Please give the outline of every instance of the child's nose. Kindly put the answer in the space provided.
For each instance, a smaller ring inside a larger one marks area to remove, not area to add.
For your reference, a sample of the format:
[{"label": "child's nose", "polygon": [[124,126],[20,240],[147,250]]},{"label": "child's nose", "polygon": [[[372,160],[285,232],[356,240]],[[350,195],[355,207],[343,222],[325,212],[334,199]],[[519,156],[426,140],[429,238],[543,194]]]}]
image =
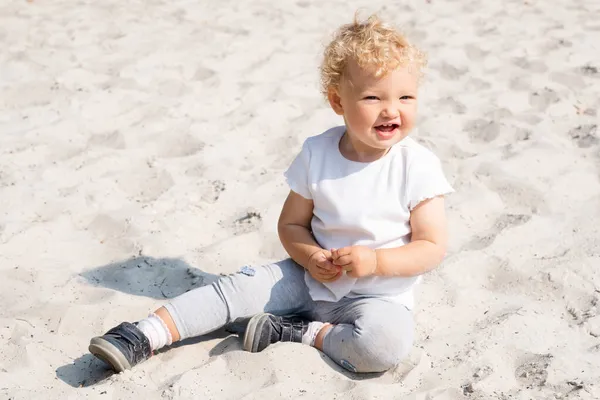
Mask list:
[{"label": "child's nose", "polygon": [[391,119],[396,118],[401,115],[397,107],[392,106],[394,105],[389,105],[384,108],[382,113],[384,117]]}]

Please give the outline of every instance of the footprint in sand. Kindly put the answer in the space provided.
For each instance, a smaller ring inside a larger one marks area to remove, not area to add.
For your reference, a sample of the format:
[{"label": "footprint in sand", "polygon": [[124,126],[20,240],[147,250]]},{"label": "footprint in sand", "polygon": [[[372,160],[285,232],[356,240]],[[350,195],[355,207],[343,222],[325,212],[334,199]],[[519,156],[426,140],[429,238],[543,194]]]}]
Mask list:
[{"label": "footprint in sand", "polygon": [[203,142],[188,134],[181,134],[177,135],[168,135],[164,140],[160,140],[158,143],[157,155],[163,157],[173,158],[190,156],[200,152],[204,149],[205,145]]},{"label": "footprint in sand", "polygon": [[199,163],[194,165],[193,165],[185,171],[185,175],[191,177],[195,178],[199,177],[203,177],[206,172],[206,168],[203,163]]},{"label": "footprint in sand", "polygon": [[487,314],[485,318],[477,322],[475,326],[477,330],[484,330],[493,326],[500,325],[514,315],[520,315],[519,313],[522,307],[510,307],[512,308],[507,308],[494,313]]},{"label": "footprint in sand", "polygon": [[597,307],[600,301],[600,297],[596,295],[586,299],[578,299],[577,304],[572,303],[567,307],[567,311],[573,319],[578,325],[589,325],[588,328],[592,327],[591,331],[599,333],[596,335],[591,335],[596,337],[600,335],[600,316],[598,313]]},{"label": "footprint in sand", "polygon": [[247,210],[240,216],[236,218],[230,223],[228,225],[233,228],[233,233],[235,236],[240,235],[258,230],[262,223],[262,215],[258,211],[252,210]]},{"label": "footprint in sand", "polygon": [[581,73],[585,76],[600,77],[600,68],[594,66],[587,64],[589,65],[585,65],[580,68]]},{"label": "footprint in sand", "polygon": [[536,125],[540,123],[543,119],[535,115],[529,114],[521,114],[517,116],[516,115],[516,120],[523,122],[529,125]]},{"label": "footprint in sand", "polygon": [[480,61],[486,57],[489,53],[489,52],[481,50],[480,48],[472,44],[467,44],[464,48],[465,53],[469,59],[469,60],[474,61]]},{"label": "footprint in sand", "polygon": [[588,148],[598,144],[600,141],[597,135],[597,125],[593,124],[588,125],[581,125],[569,131],[569,135],[574,142],[581,148]]},{"label": "footprint in sand", "polygon": [[446,97],[437,101],[433,104],[433,108],[437,110],[441,113],[446,112],[456,114],[465,114],[467,110],[466,106],[461,102],[451,97]]},{"label": "footprint in sand", "polygon": [[559,95],[553,90],[548,88],[544,88],[543,90],[530,93],[529,100],[530,105],[535,109],[539,111],[544,111],[551,105],[557,103],[560,99]]},{"label": "footprint in sand", "polygon": [[531,87],[531,78],[528,76],[519,75],[517,76],[512,78],[509,82],[509,88],[516,91],[529,91]]},{"label": "footprint in sand", "polygon": [[145,203],[154,201],[173,186],[174,182],[172,177],[167,171],[156,169],[150,164],[146,169],[137,170],[135,174],[127,175],[118,179],[118,184],[124,192],[139,202]]},{"label": "footprint in sand", "polygon": [[521,128],[517,128],[515,131],[515,139],[518,141],[526,141],[530,140],[532,135],[532,131],[528,129]]},{"label": "footprint in sand", "polygon": [[476,368],[473,373],[473,378],[475,378],[475,381],[482,381],[493,373],[493,368],[489,366],[485,365],[484,366]]},{"label": "footprint in sand", "polygon": [[485,113],[485,117],[493,121],[496,120],[508,120],[514,118],[514,113],[510,110],[506,108],[502,107],[493,110],[489,112]]},{"label": "footprint in sand", "polygon": [[99,240],[104,241],[110,238],[122,238],[130,229],[130,224],[128,220],[117,220],[110,216],[105,214],[98,214],[89,224],[86,229],[94,234]]},{"label": "footprint in sand", "polygon": [[499,293],[511,295],[517,291],[522,290],[523,283],[529,280],[530,276],[517,269],[513,268],[511,263],[508,259],[499,257],[493,257],[488,264],[489,271],[493,271],[493,273],[487,274],[483,278],[485,287],[493,293]]},{"label": "footprint in sand", "polygon": [[522,57],[517,57],[512,59],[512,64],[513,64],[527,71],[538,74],[545,73],[548,69],[544,62],[532,60]]},{"label": "footprint in sand", "polygon": [[118,249],[118,250],[126,253],[135,250],[135,244],[131,237],[137,234],[135,227],[133,227],[128,219],[117,220],[106,214],[98,214],[85,228],[86,230],[91,232],[102,245],[112,248],[114,250]]},{"label": "footprint in sand", "polygon": [[477,236],[469,242],[463,247],[463,250],[482,250],[492,245],[498,235],[507,229],[525,224],[531,219],[531,215],[519,214],[504,214],[498,218],[488,232],[480,236]]},{"label": "footprint in sand", "polygon": [[460,68],[456,67],[444,62],[440,64],[440,66],[434,68],[439,71],[441,76],[445,79],[455,81],[464,75],[469,71],[465,68]]},{"label": "footprint in sand", "polygon": [[215,71],[212,70],[201,66],[199,67],[198,67],[194,75],[193,80],[199,81],[203,81],[211,78],[215,75]]},{"label": "footprint in sand", "polygon": [[465,131],[468,133],[472,141],[480,143],[488,143],[496,139],[500,132],[500,124],[492,120],[476,119],[467,122],[464,126]]},{"label": "footprint in sand", "polygon": [[513,180],[495,178],[486,183],[489,188],[498,194],[507,207],[514,210],[522,210],[521,213],[532,214],[536,214],[544,210],[544,195],[534,188],[522,182]]},{"label": "footprint in sand", "polygon": [[476,78],[471,78],[466,82],[465,86],[465,90],[471,92],[483,91],[489,89],[490,89],[491,85],[490,83],[480,79]]},{"label": "footprint in sand", "polygon": [[547,367],[548,368],[553,357],[551,354],[533,354],[526,357],[517,367],[515,371],[515,376],[518,382],[530,388],[544,386],[548,377]]},{"label": "footprint in sand", "polygon": [[4,187],[13,186],[15,185],[15,181],[9,173],[9,172],[4,171],[0,170],[0,187]]},{"label": "footprint in sand", "polygon": [[118,131],[108,133],[93,135],[88,142],[88,147],[100,146],[115,149],[125,149],[125,141],[124,137],[122,133]]},{"label": "footprint in sand", "polygon": [[565,86],[567,88],[572,91],[575,90],[583,90],[588,86],[585,81],[580,75],[576,74],[567,73],[559,72],[555,72],[550,74],[550,80]]},{"label": "footprint in sand", "polygon": [[225,191],[226,187],[225,182],[219,180],[215,180],[205,184],[201,197],[202,201],[212,204],[217,202],[221,194]]},{"label": "footprint in sand", "polygon": [[544,53],[548,53],[561,49],[572,47],[572,43],[564,39],[550,38],[541,47],[541,48]]}]

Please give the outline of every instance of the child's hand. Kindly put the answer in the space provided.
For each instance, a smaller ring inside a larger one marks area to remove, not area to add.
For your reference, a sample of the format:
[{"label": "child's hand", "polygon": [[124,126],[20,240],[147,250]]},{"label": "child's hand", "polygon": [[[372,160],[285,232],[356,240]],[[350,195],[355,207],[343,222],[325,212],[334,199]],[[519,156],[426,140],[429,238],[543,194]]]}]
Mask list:
[{"label": "child's hand", "polygon": [[313,253],[309,259],[307,269],[312,277],[318,281],[326,283],[335,281],[341,276],[343,268],[336,266],[332,263],[331,252],[324,250]]},{"label": "child's hand", "polygon": [[334,265],[342,267],[342,269],[347,271],[347,275],[354,278],[366,277],[375,274],[377,267],[377,259],[375,250],[369,248],[364,246],[349,246],[337,250],[332,248],[332,257]]}]

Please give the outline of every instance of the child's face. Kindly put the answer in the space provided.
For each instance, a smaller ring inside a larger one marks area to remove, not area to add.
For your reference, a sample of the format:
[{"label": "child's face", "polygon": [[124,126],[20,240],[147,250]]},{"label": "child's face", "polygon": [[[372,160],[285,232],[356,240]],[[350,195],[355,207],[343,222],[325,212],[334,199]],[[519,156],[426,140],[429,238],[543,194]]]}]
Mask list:
[{"label": "child's face", "polygon": [[418,78],[415,72],[410,72],[409,67],[401,67],[381,77],[375,77],[370,71],[360,68],[356,62],[352,61],[347,66],[344,78],[340,84],[339,91],[331,91],[329,97],[330,102],[335,112],[344,117],[348,133],[356,151],[368,152],[386,150],[407,136],[414,126],[416,118],[417,104]]}]

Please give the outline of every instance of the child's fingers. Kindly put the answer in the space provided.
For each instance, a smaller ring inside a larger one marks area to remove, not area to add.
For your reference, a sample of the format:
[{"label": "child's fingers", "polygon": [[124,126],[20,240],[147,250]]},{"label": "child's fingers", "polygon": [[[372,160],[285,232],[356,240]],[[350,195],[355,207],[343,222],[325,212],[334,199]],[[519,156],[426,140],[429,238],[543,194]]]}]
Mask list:
[{"label": "child's fingers", "polygon": [[328,276],[336,273],[339,272],[340,268],[339,270],[340,267],[334,267],[330,269],[321,268],[317,268],[317,273]]},{"label": "child's fingers", "polygon": [[324,253],[320,253],[322,254],[317,255],[315,265],[316,263],[317,267],[323,268],[327,268],[327,265],[332,263],[331,262],[330,260]]},{"label": "child's fingers", "polygon": [[332,274],[328,274],[321,271],[314,271],[313,273],[313,277],[318,280],[322,282],[325,282],[332,278]]},{"label": "child's fingers", "polygon": [[337,250],[338,249],[332,248],[331,247],[330,251],[332,258],[335,259],[338,257]]},{"label": "child's fingers", "polygon": [[336,252],[338,258],[342,256],[348,255],[352,253],[352,249],[353,250],[351,246],[347,246],[349,247],[344,247],[340,249],[337,249]]},{"label": "child's fingers", "polygon": [[328,271],[336,270],[337,269],[335,265],[330,261],[329,260],[325,260],[325,261],[316,263],[317,267],[323,270]]},{"label": "child's fingers", "polygon": [[319,276],[319,280],[323,282],[332,282],[336,280],[340,277],[341,273],[341,271],[333,274],[321,275]]},{"label": "child's fingers", "polygon": [[317,268],[316,273],[317,273],[321,275],[330,275],[336,271],[328,269],[321,268]]},{"label": "child's fingers", "polygon": [[339,273],[342,272],[342,267],[331,265],[331,269],[320,268],[316,268],[316,273],[324,277],[329,277],[334,276]]},{"label": "child's fingers", "polygon": [[344,255],[334,260],[333,264],[339,266],[344,266],[348,265],[352,263],[352,257],[349,255]]}]

